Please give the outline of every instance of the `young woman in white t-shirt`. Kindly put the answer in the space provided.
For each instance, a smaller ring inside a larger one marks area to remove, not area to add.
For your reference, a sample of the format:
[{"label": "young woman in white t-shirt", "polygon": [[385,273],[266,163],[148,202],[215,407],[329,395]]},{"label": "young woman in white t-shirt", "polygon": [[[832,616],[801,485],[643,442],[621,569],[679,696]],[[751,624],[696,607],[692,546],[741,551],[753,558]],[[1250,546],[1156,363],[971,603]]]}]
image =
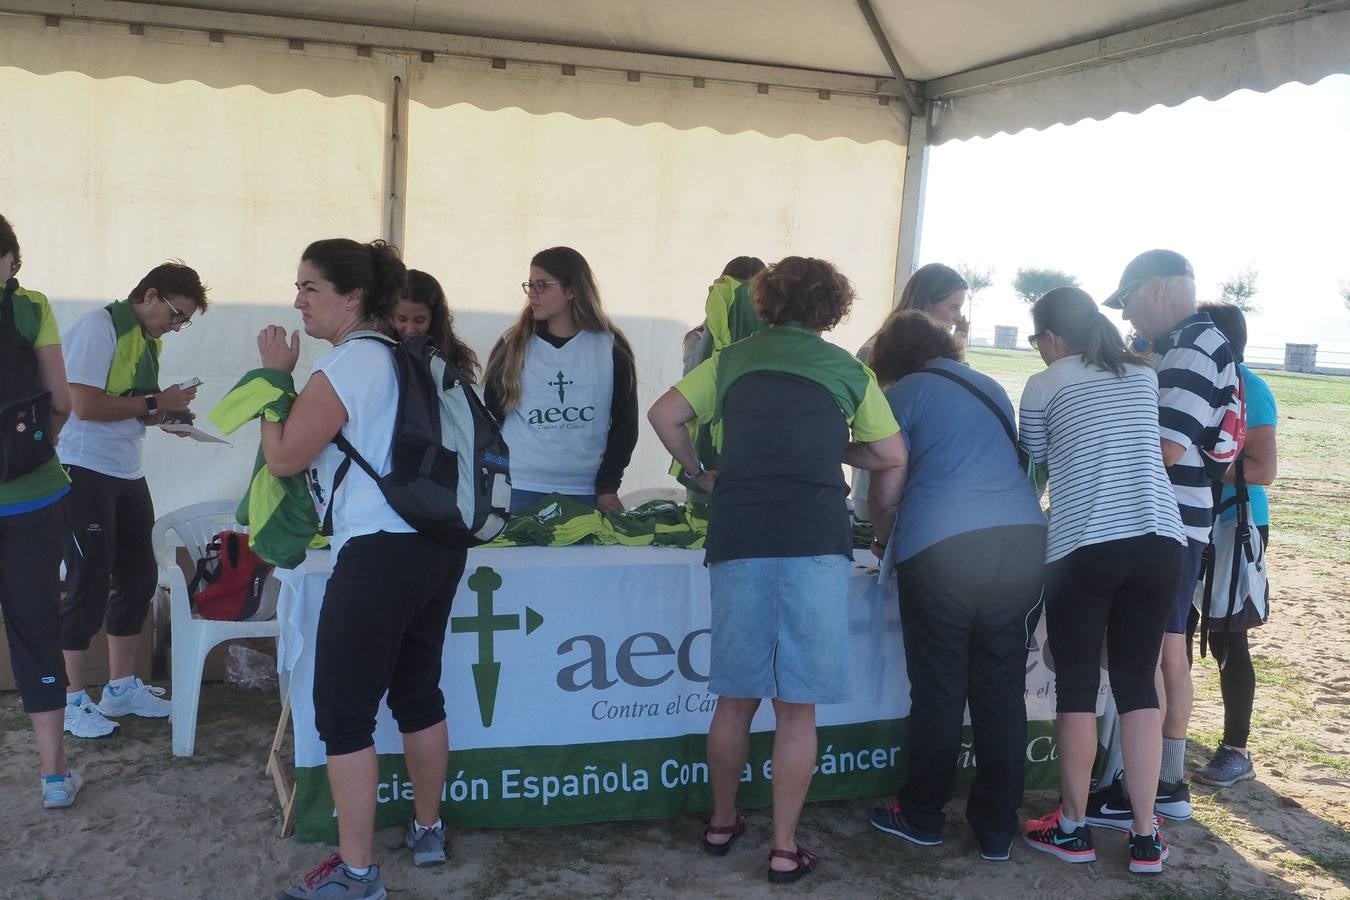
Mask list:
[{"label": "young woman in white t-shirt", "polygon": [[[453,596],[464,568],[466,552],[447,549],[416,533],[385,501],[376,483],[358,466],[352,464],[335,490],[334,474],[345,455],[331,442],[340,432],[379,473],[389,472],[397,382],[390,350],[382,341],[359,338],[386,319],[404,291],[408,274],[393,246],[331,238],[307,247],[298,266],[296,308],[301,311],[305,333],[334,345],[318,361],[285,422],[262,422],[262,447],[270,472],[281,477],[313,470],[323,504],[332,506],[334,564],[317,626],[314,684],[315,725],[326,746],[328,775],[337,811],[340,850],[283,897],[385,897],[385,890],[372,854],[378,766],[373,737],[377,708],[384,693],[403,736],[404,753],[416,798],[406,841],[418,866],[445,862],[445,838],[438,808],[448,762],[448,735],[440,683],[442,648]],[[299,355],[299,335],[273,324],[258,335],[262,366],[292,373]]]},{"label": "young woman in white t-shirt", "polygon": [[[1029,339],[1049,368],[1030,377],[1021,397],[1020,442],[1036,462],[1048,465],[1050,501],[1045,597],[1048,643],[1055,664],[1061,805],[1054,813],[1027,822],[1023,833],[1027,844],[1070,862],[1091,862],[1096,858],[1088,823],[1129,829],[1130,872],[1160,872],[1168,849],[1154,822],[1154,800],[1162,757],[1161,718],[1154,679],[1166,621],[1181,575],[1182,551],[1186,542],[1174,494],[1163,464],[1159,429],[1157,376],[1145,360],[1127,350],[1119,332],[1084,291],[1066,286],[1043,295],[1032,308],[1035,331]],[[1088,788],[1097,745],[1096,712],[1102,645],[1107,647],[1110,684],[1120,716],[1129,798],[1120,797],[1116,819],[1101,821],[1088,815]]]},{"label": "young woman in white t-shirt", "polygon": [[624,510],[616,492],[637,440],[638,424],[635,365],[630,344],[602,309],[599,292],[589,264],[580,253],[570,247],[555,247],[536,253],[531,262],[528,280],[521,285],[529,300],[518,320],[493,347],[484,375],[485,403],[501,422],[511,455],[512,513],[520,512],[550,493],[557,493],[613,513]]}]

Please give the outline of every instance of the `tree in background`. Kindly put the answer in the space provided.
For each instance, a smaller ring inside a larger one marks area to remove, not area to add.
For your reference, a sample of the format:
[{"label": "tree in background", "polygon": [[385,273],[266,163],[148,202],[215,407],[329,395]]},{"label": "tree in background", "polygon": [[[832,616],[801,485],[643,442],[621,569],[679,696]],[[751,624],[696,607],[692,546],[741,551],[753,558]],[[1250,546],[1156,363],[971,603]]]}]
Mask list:
[{"label": "tree in background", "polygon": [[1350,310],[1350,279],[1340,281],[1339,291],[1347,309]]},{"label": "tree in background", "polygon": [[1028,304],[1032,304],[1043,295],[1054,288],[1066,286],[1074,287],[1078,286],[1078,278],[1060,270],[1047,268],[1024,267],[1018,269],[1013,281],[1013,291]]},{"label": "tree in background", "polygon": [[1224,281],[1219,285],[1222,301],[1234,304],[1245,313],[1255,313],[1260,309],[1251,299],[1259,292],[1256,284],[1258,275],[1255,269],[1249,267]]},{"label": "tree in background", "polygon": [[968,263],[963,260],[956,265],[955,269],[967,283],[967,295],[970,307],[968,319],[967,344],[971,343],[972,338],[975,302],[978,294],[992,285],[994,271],[992,267],[978,267]]}]

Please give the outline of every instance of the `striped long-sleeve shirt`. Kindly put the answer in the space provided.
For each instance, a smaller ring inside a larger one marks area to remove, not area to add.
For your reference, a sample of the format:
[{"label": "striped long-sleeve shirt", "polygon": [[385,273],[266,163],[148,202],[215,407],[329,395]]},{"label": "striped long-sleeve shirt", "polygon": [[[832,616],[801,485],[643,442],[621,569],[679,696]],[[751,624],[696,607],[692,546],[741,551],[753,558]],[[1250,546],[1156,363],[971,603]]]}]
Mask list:
[{"label": "striped long-sleeve shirt", "polygon": [[1080,547],[1149,534],[1185,541],[1174,493],[1164,468],[1159,441],[1157,377],[1151,368],[1129,364],[1121,377],[1089,365],[1078,355],[1062,358],[1028,380],[1020,401],[1020,443],[1036,462],[1048,464],[1051,518],[1047,538],[1047,562],[1054,562]]},{"label": "striped long-sleeve shirt", "polygon": [[1227,342],[1206,313],[1198,312],[1180,322],[1171,332],[1154,344],[1154,353],[1158,356],[1159,414],[1160,436],[1187,448],[1181,459],[1168,469],[1188,538],[1208,543],[1213,517],[1213,486],[1240,450],[1243,414],[1236,360]]}]

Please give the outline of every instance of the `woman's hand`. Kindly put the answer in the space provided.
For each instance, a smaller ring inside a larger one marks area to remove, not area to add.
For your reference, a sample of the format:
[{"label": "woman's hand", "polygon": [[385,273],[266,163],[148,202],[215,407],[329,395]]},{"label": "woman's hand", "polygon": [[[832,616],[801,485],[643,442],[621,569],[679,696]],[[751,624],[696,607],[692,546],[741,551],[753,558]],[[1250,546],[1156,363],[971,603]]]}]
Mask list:
[{"label": "woman's hand", "polygon": [[870,551],[879,562],[885,557],[886,546],[876,539],[874,538],[870,545]]},{"label": "woman's hand", "polygon": [[695,480],[701,490],[706,494],[711,495],[714,489],[717,476],[717,470],[711,470],[705,469],[696,476]]},{"label": "woman's hand", "polygon": [[625,511],[625,507],[616,493],[606,493],[597,495],[595,507],[602,512],[615,513],[621,513]]},{"label": "woman's hand", "polygon": [[259,332],[257,340],[262,367],[281,371],[287,373],[293,373],[298,361],[300,347],[298,331],[291,332],[288,343],[286,328],[276,325],[269,325]]},{"label": "woman's hand", "polygon": [[968,343],[970,322],[966,317],[959,315],[954,324],[953,334],[963,346]]}]

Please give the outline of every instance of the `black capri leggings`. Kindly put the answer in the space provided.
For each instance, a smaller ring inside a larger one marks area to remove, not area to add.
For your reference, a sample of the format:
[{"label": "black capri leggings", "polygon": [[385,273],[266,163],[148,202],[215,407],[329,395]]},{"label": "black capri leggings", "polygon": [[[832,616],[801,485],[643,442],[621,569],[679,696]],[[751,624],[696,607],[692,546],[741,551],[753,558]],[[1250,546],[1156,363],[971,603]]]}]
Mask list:
[{"label": "black capri leggings", "polygon": [[61,604],[59,618],[62,650],[85,651],[102,626],[109,636],[135,636],[141,632],[157,586],[158,572],[151,539],[155,516],[146,479],[121,479],[77,466],[67,466],[72,488],[67,498],[70,533],[65,555],[66,571],[66,595]]},{"label": "black capri leggings", "polygon": [[1175,598],[1182,565],[1183,547],[1175,540],[1151,534],[1081,547],[1046,567],[1046,599],[1047,633],[1056,673],[1057,712],[1095,712],[1100,678],[1100,656],[1104,639],[1107,647],[1110,682],[1119,713],[1159,707],[1154,678],[1166,620]]},{"label": "black capri leggings", "polygon": [[440,683],[443,645],[453,597],[465,567],[466,551],[448,549],[418,534],[379,532],[350,539],[340,552],[326,590],[318,622],[313,694],[316,727],[330,757],[356,752],[372,745],[379,700],[388,691],[388,704],[402,734],[414,733],[445,720],[445,705]]}]

